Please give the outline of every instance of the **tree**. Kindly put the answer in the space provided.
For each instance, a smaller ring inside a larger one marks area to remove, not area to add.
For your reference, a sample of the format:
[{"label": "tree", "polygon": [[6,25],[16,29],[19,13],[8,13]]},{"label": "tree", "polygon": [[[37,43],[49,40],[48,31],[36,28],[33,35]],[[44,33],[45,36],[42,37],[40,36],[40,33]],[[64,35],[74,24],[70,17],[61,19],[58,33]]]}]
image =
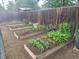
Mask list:
[{"label": "tree", "polygon": [[4,7],[0,4],[0,11],[4,11]]},{"label": "tree", "polygon": [[73,2],[76,0],[45,0],[44,3],[43,7],[51,8],[56,7],[69,6],[76,4]]},{"label": "tree", "polygon": [[34,9],[38,7],[37,5],[37,1],[35,0],[16,0],[16,7],[19,8],[33,8]]},{"label": "tree", "polygon": [[7,9],[10,11],[14,11],[15,9],[15,4],[11,1],[10,0],[8,6],[7,4]]}]

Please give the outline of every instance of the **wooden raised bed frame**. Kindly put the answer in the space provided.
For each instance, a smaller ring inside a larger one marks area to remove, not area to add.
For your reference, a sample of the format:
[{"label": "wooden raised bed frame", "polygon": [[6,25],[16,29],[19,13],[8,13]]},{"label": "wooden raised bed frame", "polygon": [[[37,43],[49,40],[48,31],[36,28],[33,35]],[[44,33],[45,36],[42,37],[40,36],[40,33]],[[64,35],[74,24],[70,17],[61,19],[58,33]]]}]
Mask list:
[{"label": "wooden raised bed frame", "polygon": [[13,31],[20,30],[24,29],[31,28],[31,26],[27,27],[23,27],[14,29],[10,28],[9,29]]},{"label": "wooden raised bed frame", "polygon": [[14,36],[18,39],[24,39],[37,35],[47,32],[49,30],[44,30],[36,32],[28,34],[27,34],[23,36],[21,36],[17,35],[14,31]]},{"label": "wooden raised bed frame", "polygon": [[9,27],[16,26],[20,26],[25,24],[13,24],[11,25],[5,25]]},{"label": "wooden raised bed frame", "polygon": [[19,24],[15,25],[9,26],[9,29],[12,30],[19,30],[27,28],[30,28],[33,27],[29,24]]},{"label": "wooden raised bed frame", "polygon": [[28,47],[26,42],[26,44],[24,44],[24,47],[25,49],[32,58],[33,59],[42,59],[52,54],[53,53],[54,53],[65,46],[71,43],[73,40],[70,41],[66,43],[60,44],[62,45],[57,46],[54,48],[50,49],[39,55],[35,55]]}]

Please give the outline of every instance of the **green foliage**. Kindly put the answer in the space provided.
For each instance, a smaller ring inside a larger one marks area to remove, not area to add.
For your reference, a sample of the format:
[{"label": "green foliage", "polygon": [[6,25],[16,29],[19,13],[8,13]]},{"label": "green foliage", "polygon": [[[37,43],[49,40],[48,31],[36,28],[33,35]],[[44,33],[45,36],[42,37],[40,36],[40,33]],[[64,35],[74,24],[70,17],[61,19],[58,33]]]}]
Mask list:
[{"label": "green foliage", "polygon": [[54,41],[59,43],[63,43],[67,41],[68,41],[71,36],[72,32],[71,34],[71,25],[67,23],[62,23],[59,25],[59,29],[56,31],[51,32],[53,31],[49,32],[48,33],[48,37],[52,39]]},{"label": "green foliage", "polygon": [[47,29],[52,29],[52,30],[56,28],[51,24],[49,24],[48,26],[47,24]]},{"label": "green foliage", "polygon": [[72,2],[77,0],[45,0],[44,3],[43,7],[51,8],[56,7],[58,7],[69,6],[76,4]]},{"label": "green foliage", "polygon": [[37,5],[37,1],[35,0],[16,0],[16,7],[19,8],[33,8],[34,9],[38,7]]},{"label": "green foliage", "polygon": [[3,6],[0,4],[0,11],[4,11],[5,10]]},{"label": "green foliage", "polygon": [[11,11],[15,11],[16,9],[14,8],[16,8],[14,3],[11,1],[10,0],[7,6],[8,10]]},{"label": "green foliage", "polygon": [[48,41],[41,39],[37,38],[39,39],[32,39],[31,42],[32,45],[40,50],[41,50],[42,53],[45,49],[49,48],[49,44]]},{"label": "green foliage", "polygon": [[14,11],[20,8],[32,8],[33,9],[38,8],[37,1],[35,0],[15,0],[15,3],[11,1],[10,0],[7,6],[8,10],[13,11]]},{"label": "green foliage", "polygon": [[32,29],[35,30],[45,29],[47,27],[44,25],[42,25],[38,23],[34,23],[36,24],[33,24]]},{"label": "green foliage", "polygon": [[65,34],[58,31],[54,32],[50,32],[48,33],[48,37],[52,39],[54,41],[60,43],[64,43],[62,42],[68,41],[71,36],[70,32],[69,34],[67,33],[65,33]]},{"label": "green foliage", "polygon": [[67,33],[71,32],[72,27],[71,24],[69,24],[64,22],[60,24],[59,27],[59,31],[62,33]]}]

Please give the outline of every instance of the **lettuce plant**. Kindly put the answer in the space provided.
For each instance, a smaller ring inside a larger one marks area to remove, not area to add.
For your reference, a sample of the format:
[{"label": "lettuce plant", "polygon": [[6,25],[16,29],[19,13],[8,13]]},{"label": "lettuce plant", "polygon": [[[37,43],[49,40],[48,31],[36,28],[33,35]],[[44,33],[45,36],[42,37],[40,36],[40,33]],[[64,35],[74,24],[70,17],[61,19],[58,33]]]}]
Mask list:
[{"label": "lettuce plant", "polygon": [[60,24],[59,27],[59,31],[62,33],[66,33],[71,32],[72,27],[71,24],[69,24],[65,22],[64,22]]},{"label": "lettuce plant", "polygon": [[51,32],[53,31],[49,32],[48,33],[48,37],[52,40],[59,43],[63,43],[67,41],[68,41],[71,36],[71,25],[67,23],[62,23],[59,25],[59,29],[56,31]]},{"label": "lettuce plant", "polygon": [[49,48],[49,44],[48,41],[46,41],[42,39],[38,39],[40,38],[36,39],[32,39],[31,42],[32,45],[40,50],[41,50],[42,53],[45,49]]}]

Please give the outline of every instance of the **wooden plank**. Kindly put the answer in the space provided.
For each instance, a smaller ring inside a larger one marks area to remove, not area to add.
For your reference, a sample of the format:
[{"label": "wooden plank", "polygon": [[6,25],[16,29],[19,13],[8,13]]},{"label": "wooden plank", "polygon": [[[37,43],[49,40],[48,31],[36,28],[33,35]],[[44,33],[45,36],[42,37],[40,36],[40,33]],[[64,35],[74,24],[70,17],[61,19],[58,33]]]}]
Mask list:
[{"label": "wooden plank", "polygon": [[27,25],[26,27],[16,28],[15,29],[9,28],[10,30],[15,31],[24,29],[31,28],[33,27],[29,26],[29,28]]},{"label": "wooden plank", "polygon": [[18,39],[23,39],[31,37],[37,35],[47,32],[49,30],[44,30],[42,31],[41,31],[33,33],[27,34],[23,36],[21,36],[17,35],[14,31],[14,36]]}]

